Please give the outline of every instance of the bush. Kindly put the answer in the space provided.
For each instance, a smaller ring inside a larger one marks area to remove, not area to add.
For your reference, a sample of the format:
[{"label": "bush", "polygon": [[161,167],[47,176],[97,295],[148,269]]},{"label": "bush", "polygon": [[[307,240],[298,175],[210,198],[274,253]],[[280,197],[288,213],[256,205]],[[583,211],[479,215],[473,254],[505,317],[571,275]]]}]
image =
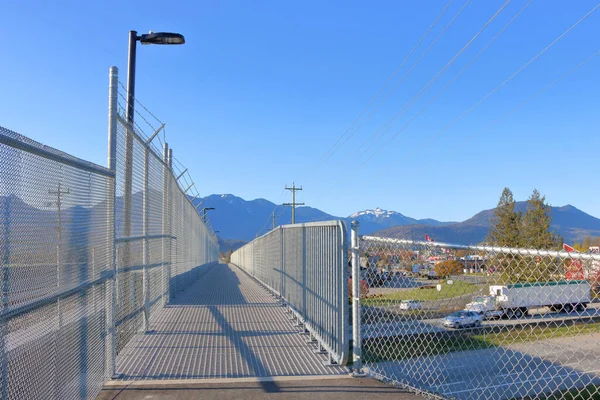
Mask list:
[{"label": "bush", "polygon": [[463,265],[460,261],[452,260],[445,260],[447,261],[442,261],[435,264],[434,270],[438,276],[442,278],[446,278],[452,275],[457,275],[462,273],[463,269]]}]

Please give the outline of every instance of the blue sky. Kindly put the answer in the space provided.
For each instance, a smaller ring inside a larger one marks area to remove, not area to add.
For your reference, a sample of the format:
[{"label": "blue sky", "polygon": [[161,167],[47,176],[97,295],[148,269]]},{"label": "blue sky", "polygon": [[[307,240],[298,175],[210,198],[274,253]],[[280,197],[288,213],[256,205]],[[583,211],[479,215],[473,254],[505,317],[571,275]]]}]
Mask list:
[{"label": "blue sky", "polygon": [[[510,76],[598,4],[587,0],[574,2],[534,0],[478,58],[420,114],[428,102],[529,2],[512,0],[420,99],[396,122],[382,140],[373,145],[378,130],[432,79],[484,25],[506,1],[472,0],[406,78],[371,115],[372,108],[363,115],[361,128],[343,137],[333,156],[328,152],[393,73],[449,1],[425,1],[319,1],[285,2],[278,1],[124,2],[110,6],[96,2],[5,2],[0,6],[2,42],[0,125],[82,158],[106,165],[108,68],[113,64],[120,68],[120,81],[126,83],[128,29],[182,32],[186,38],[185,46],[138,46],[137,98],[166,124],[167,139],[177,158],[191,170],[201,196],[229,192],[246,199],[263,198],[279,203],[290,201],[285,185],[303,185],[296,199],[340,217],[363,209],[378,207],[397,211],[412,217],[462,221],[480,210],[495,207],[504,186],[511,188],[518,200],[525,200],[536,187],[552,205],[572,205],[600,217],[599,189],[596,180],[600,98],[599,57],[595,57],[508,116],[502,116],[600,50],[600,8],[466,116],[445,128]],[[387,87],[381,101],[464,5],[467,0],[454,0],[428,35]],[[361,155],[362,149],[371,147],[378,152]]]}]

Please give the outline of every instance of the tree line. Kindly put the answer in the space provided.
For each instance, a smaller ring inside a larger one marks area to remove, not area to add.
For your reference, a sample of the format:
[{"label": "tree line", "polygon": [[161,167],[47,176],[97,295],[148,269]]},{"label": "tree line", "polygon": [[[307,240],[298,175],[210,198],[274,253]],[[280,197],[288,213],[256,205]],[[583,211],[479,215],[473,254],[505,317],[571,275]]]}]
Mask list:
[{"label": "tree line", "polygon": [[545,197],[535,188],[527,201],[526,213],[515,210],[515,201],[511,190],[505,186],[502,193],[493,217],[486,241],[490,245],[509,247],[531,248],[549,250],[558,250],[562,248],[563,238],[551,228],[552,219],[551,208],[546,202]]},{"label": "tree line", "polygon": [[598,237],[586,236],[583,240],[582,242],[575,242],[573,246],[577,251],[584,252],[588,252],[590,251],[590,247],[600,247],[600,237]]},{"label": "tree line", "polygon": [[[550,206],[546,203],[546,199],[535,188],[527,201],[525,214],[515,210],[515,201],[511,190],[505,187],[503,191],[493,217],[486,241],[490,245],[505,247],[545,250],[561,250],[564,239],[551,228],[552,219]],[[502,280],[507,283],[522,282],[534,282],[547,281],[562,278],[564,271],[564,266],[562,262],[551,257],[543,257],[531,255],[527,256],[512,253],[508,254],[498,254],[493,257],[493,264],[500,274]]]}]

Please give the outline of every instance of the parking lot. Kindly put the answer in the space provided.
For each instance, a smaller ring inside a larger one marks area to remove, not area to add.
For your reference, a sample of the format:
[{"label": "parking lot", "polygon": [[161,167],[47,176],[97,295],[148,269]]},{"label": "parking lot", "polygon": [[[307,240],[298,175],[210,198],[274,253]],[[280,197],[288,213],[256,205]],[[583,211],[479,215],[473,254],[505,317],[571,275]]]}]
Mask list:
[{"label": "parking lot", "polygon": [[[416,357],[404,360],[374,363],[370,365],[371,372],[385,376],[404,382],[410,386],[441,394],[449,398],[465,400],[482,398],[509,399],[530,395],[537,395],[567,388],[582,388],[591,384],[600,384],[600,367],[597,362],[600,357],[600,333],[578,337],[578,341],[571,338],[558,338],[525,343],[520,343],[486,349],[456,352],[426,357]],[[435,368],[435,375],[431,372]]]}]

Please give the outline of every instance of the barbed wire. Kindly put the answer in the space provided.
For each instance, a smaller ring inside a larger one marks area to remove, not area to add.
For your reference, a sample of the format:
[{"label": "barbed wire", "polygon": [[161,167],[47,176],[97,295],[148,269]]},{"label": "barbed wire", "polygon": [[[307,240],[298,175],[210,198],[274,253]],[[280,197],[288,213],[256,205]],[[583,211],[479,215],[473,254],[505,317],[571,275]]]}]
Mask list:
[{"label": "barbed wire", "polygon": [[553,81],[542,88],[519,104],[485,127],[469,136],[462,142],[458,145],[450,149],[449,152],[457,151],[466,145],[471,140],[480,134],[486,131],[507,117],[520,109],[543,93],[548,90],[568,76],[599,55],[600,55],[600,49],[590,56]]},{"label": "barbed wire", "polygon": [[[143,139],[147,140],[162,126],[162,141],[160,135],[155,136],[159,143],[161,148],[158,148],[154,141],[149,144],[156,156],[163,160],[162,148],[167,141],[167,136],[164,123],[157,117],[139,100],[134,98],[135,103],[141,106],[144,111],[161,125],[158,127],[154,125],[140,112],[138,108],[134,108],[134,113],[144,121],[153,132],[149,135],[145,132],[144,128],[137,123],[135,118],[133,122],[136,133]],[[172,163],[173,174],[175,178],[179,177],[176,182],[182,192],[185,191],[185,195],[191,200],[196,198],[200,198],[200,194],[188,168],[177,158],[173,156]],[[124,118],[127,108],[127,91],[122,82],[118,83],[124,91],[117,91],[122,101],[118,101],[120,115]],[[196,211],[199,215],[199,211],[196,207]]]}]

